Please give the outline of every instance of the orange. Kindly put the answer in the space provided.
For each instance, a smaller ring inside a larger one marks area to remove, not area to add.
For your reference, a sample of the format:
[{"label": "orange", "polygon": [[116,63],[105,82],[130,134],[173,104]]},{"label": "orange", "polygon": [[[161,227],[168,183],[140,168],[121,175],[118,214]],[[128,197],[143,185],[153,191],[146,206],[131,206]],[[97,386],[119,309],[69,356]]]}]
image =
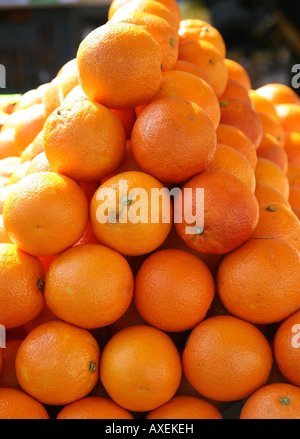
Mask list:
[{"label": "orange", "polygon": [[43,97],[42,102],[44,106],[45,110],[46,117],[48,117],[52,112],[58,108],[61,103],[60,96],[60,89],[61,83],[64,77],[63,75],[59,75],[52,79],[50,83],[48,88]]},{"label": "orange", "polygon": [[284,174],[286,174],[288,169],[288,157],[286,152],[279,141],[273,135],[269,134],[264,134],[259,146],[257,150],[257,157],[262,158],[272,161],[280,167]]},{"label": "orange", "polygon": [[[300,273],[299,269],[300,259],[299,253],[294,247],[284,240],[276,238],[261,238],[259,239],[251,239],[242,246],[230,254],[226,255],[220,265],[217,276],[217,291],[224,306],[231,314],[256,324],[269,324],[282,321],[296,310],[299,305],[299,287]],[[258,278],[260,287],[259,289],[257,282]]]},{"label": "orange", "polygon": [[224,93],[227,83],[228,76],[224,58],[214,45],[204,40],[181,40],[179,44],[179,54],[178,59],[190,62],[195,64],[201,68],[209,78],[217,96],[219,97]]},{"label": "orange", "polygon": [[14,184],[8,184],[8,185],[1,188],[0,191],[0,212],[2,215],[3,211],[4,204],[7,198],[10,193],[14,188],[15,187]]},{"label": "orange", "polygon": [[153,177],[142,172],[129,171],[117,175],[104,182],[96,192],[92,200],[90,212],[93,230],[100,243],[106,245],[127,256],[138,256],[152,252],[162,244],[170,232],[172,225],[172,209],[169,193],[160,182]]},{"label": "orange", "polygon": [[88,202],[81,188],[73,180],[51,172],[39,172],[25,177],[15,185],[5,201],[3,213],[4,226],[11,240],[21,249],[34,256],[51,256],[59,253],[77,242],[84,232],[88,221]]},{"label": "orange", "polygon": [[3,349],[3,361],[2,368],[0,374],[0,389],[4,387],[16,388],[20,388],[16,375],[15,366],[15,360],[19,347],[22,342],[22,339],[16,339],[12,340],[7,340],[6,343],[5,349]]},{"label": "orange", "polygon": [[225,58],[225,63],[228,75],[228,79],[234,80],[235,81],[241,84],[246,90],[250,91],[252,87],[251,86],[251,80],[247,71],[240,63],[232,59]]},{"label": "orange", "polygon": [[262,96],[268,100],[274,105],[286,104],[287,103],[295,104],[299,104],[299,98],[294,90],[290,87],[284,84],[276,83],[269,83],[257,89],[256,92],[258,95]]},{"label": "orange", "polygon": [[133,24],[141,27],[150,33],[150,34],[158,44],[162,53],[162,65],[164,71],[171,70],[178,58],[179,42],[179,37],[176,31],[167,21],[160,17],[146,12],[132,12],[123,15],[122,17],[119,13],[108,22],[112,24],[117,23]]},{"label": "orange", "polygon": [[26,109],[34,105],[42,103],[42,97],[38,90],[39,89],[31,89],[26,92],[22,95],[21,96],[19,101],[15,104],[14,108],[14,112]]},{"label": "orange", "polygon": [[37,316],[42,311],[44,304],[43,293],[45,272],[42,263],[36,258],[25,253],[20,250],[13,244],[0,244],[0,267],[1,265],[0,300],[1,304],[0,309],[0,322],[7,328],[13,328],[23,325]]},{"label": "orange", "polygon": [[288,181],[290,186],[300,187],[300,165],[290,163],[288,167],[287,176]]},{"label": "orange", "polygon": [[[205,172],[195,177],[183,186],[182,191],[182,196],[178,196],[175,200],[174,210],[179,213],[182,208],[183,216],[183,221],[180,217],[175,223],[176,230],[183,241],[194,250],[204,253],[219,254],[224,254],[233,250],[241,245],[249,239],[257,224],[259,212],[257,201],[252,191],[238,178],[230,173],[218,171],[212,172]],[[204,189],[204,224],[201,224],[202,215],[201,202],[197,202],[197,189]]]},{"label": "orange", "polygon": [[80,85],[89,98],[110,108],[132,108],[149,100],[157,91],[161,82],[162,54],[159,45],[149,33],[139,25],[121,23],[103,25],[91,32],[80,44],[77,55]]},{"label": "orange", "polygon": [[183,19],[180,23],[180,27],[178,32],[181,40],[187,40],[191,39],[200,40],[206,41],[214,45],[219,51],[224,58],[226,54],[226,46],[223,37],[219,31],[214,27],[210,24],[205,21],[198,19]]},{"label": "orange", "polygon": [[74,246],[82,245],[87,244],[99,244],[99,241],[95,234],[93,230],[91,221],[89,220],[86,229],[84,233],[77,243],[74,244]]},{"label": "orange", "polygon": [[101,185],[103,183],[111,177],[120,173],[126,172],[129,171],[141,171],[141,169],[137,163],[134,157],[132,149],[132,145],[131,140],[127,140],[126,143],[126,148],[125,155],[119,166],[115,171],[115,172],[101,179],[100,181]]},{"label": "orange", "polygon": [[210,162],[206,169],[208,171],[221,171],[228,172],[234,175],[246,184],[253,193],[255,190],[256,183],[254,170],[252,168],[248,160],[240,152],[229,146],[221,144],[217,144],[216,151],[213,158]]},{"label": "orange", "polygon": [[33,398],[24,392],[18,389],[2,387],[0,390],[0,419],[13,420],[19,419],[22,420],[36,419],[40,419],[45,420],[50,418],[44,406]]},{"label": "orange", "polygon": [[300,209],[300,187],[296,187],[292,186],[290,188],[289,201],[290,205],[293,210],[296,209]]},{"label": "orange", "polygon": [[45,108],[43,104],[37,104],[25,110],[23,116],[20,121],[16,124],[15,131],[15,140],[17,149],[21,153],[35,138],[42,129],[46,119]]},{"label": "orange", "polygon": [[125,149],[126,135],[121,121],[114,113],[101,104],[94,103],[88,99],[82,99],[65,106],[60,106],[58,110],[48,117],[44,128],[43,141],[45,154],[53,170],[58,173],[65,175],[77,181],[96,181],[113,171],[117,168],[125,154]]},{"label": "orange", "polygon": [[287,177],[279,166],[275,163],[267,159],[263,158],[259,158],[258,161],[255,172],[256,180],[257,183],[264,183],[270,185],[276,189],[288,200],[289,194],[289,182]]},{"label": "orange", "polygon": [[[20,165],[21,161],[20,157],[7,157],[7,158],[0,160],[0,175],[3,180],[7,178],[12,177],[11,176],[17,168]],[[4,185],[1,189],[4,189],[4,187],[8,187]]]},{"label": "orange", "polygon": [[1,160],[6,158],[9,157],[15,156],[19,156],[19,151],[17,148],[15,138],[15,128],[8,128],[0,131],[0,158]]},{"label": "orange", "polygon": [[136,161],[143,171],[152,175],[160,181],[177,183],[186,181],[192,177],[206,169],[215,152],[216,146],[216,133],[212,122],[206,112],[195,103],[179,98],[164,98],[153,102],[144,109],[137,119],[132,132],[132,150]]},{"label": "orange", "polygon": [[264,135],[269,134],[276,138],[276,139],[280,144],[283,148],[284,144],[284,139],[285,135],[282,127],[279,120],[274,116],[270,114],[266,113],[261,113],[257,112],[262,124],[263,131]]},{"label": "orange", "polygon": [[248,160],[252,168],[255,169],[257,164],[257,157],[256,148],[247,135],[237,128],[231,125],[222,124],[220,123],[216,131],[217,135],[217,143],[230,146],[235,149],[244,155]]},{"label": "orange", "polygon": [[272,353],[269,343],[262,333],[253,325],[247,322],[231,316],[215,316],[205,320],[193,329],[188,339],[182,357],[184,375],[195,389],[206,397],[219,401],[235,401],[247,397],[267,382],[272,365]]},{"label": "orange", "polygon": [[133,289],[134,281],[132,272],[125,258],[112,249],[96,244],[87,244],[73,247],[59,255],[52,263],[46,276],[45,301],[54,314],[65,321],[87,329],[106,326],[114,322],[124,314],[130,305],[133,295]]},{"label": "orange", "polygon": [[177,60],[173,68],[173,70],[178,71],[182,71],[193,74],[198,77],[199,77],[205,81],[212,87],[211,81],[210,80],[207,74],[198,66],[190,62],[181,60]]},{"label": "orange", "polygon": [[60,73],[59,96],[60,103],[62,103],[65,98],[73,89],[79,85],[78,69],[77,64],[77,60],[78,59],[74,58],[66,64],[62,68]]},{"label": "orange", "polygon": [[280,203],[286,205],[287,207],[291,207],[289,201],[275,188],[270,185],[265,183],[261,183],[257,182],[256,184],[255,195],[259,203]]},{"label": "orange", "polygon": [[246,104],[250,106],[251,106],[251,102],[250,98],[248,94],[248,90],[242,85],[238,82],[232,79],[229,79],[225,90],[223,94],[219,98],[219,102],[225,101],[229,98],[236,98],[242,100]]},{"label": "orange", "polygon": [[[151,102],[161,99],[178,97],[185,99],[195,103],[205,110],[216,129],[218,127],[220,119],[220,109],[217,97],[212,87],[203,79],[187,72],[172,70],[174,71],[163,72],[162,77],[162,81],[159,90],[150,101]],[[136,111],[138,116],[140,112]]]},{"label": "orange", "polygon": [[300,133],[294,132],[290,133],[286,133],[285,135],[284,146],[285,151],[287,154],[289,163],[291,164],[295,164],[299,166],[300,166]]},{"label": "orange", "polygon": [[299,419],[300,407],[300,388],[286,383],[273,383],[259,389],[248,398],[243,407],[240,415],[240,419],[277,420],[284,419],[286,420]]},{"label": "orange", "polygon": [[274,237],[283,239],[292,245],[300,252],[300,223],[298,219],[291,209],[284,204],[271,202],[266,202],[259,205],[260,209],[259,221],[252,235],[253,238],[263,238]]},{"label": "orange", "polygon": [[87,397],[69,404],[62,408],[55,419],[123,419],[134,419],[131,413],[116,404],[108,398],[101,397],[95,396],[87,396]]},{"label": "orange", "polygon": [[13,185],[20,181],[21,180],[26,176],[26,173],[31,162],[29,161],[25,162],[23,162],[18,166],[17,166],[15,170],[12,174],[9,179],[9,185]]},{"label": "orange", "polygon": [[282,127],[285,133],[290,133],[295,132],[300,133],[300,105],[298,104],[282,104],[276,106],[276,112]]},{"label": "orange", "polygon": [[250,98],[253,109],[257,112],[270,114],[271,115],[277,118],[277,114],[275,108],[275,106],[265,97],[259,94],[258,94],[256,90],[249,90],[248,94]]},{"label": "orange", "polygon": [[8,243],[12,244],[12,243],[4,227],[3,220],[3,216],[1,213],[0,218],[0,243]]},{"label": "orange", "polygon": [[44,151],[31,160],[31,161],[27,169],[26,174],[27,175],[28,175],[41,172],[51,172],[53,171],[48,160]]},{"label": "orange", "polygon": [[25,392],[44,404],[53,405],[65,405],[84,397],[93,389],[97,382],[98,378],[100,350],[95,338],[87,331],[64,322],[52,321],[40,325],[31,331],[22,343],[18,351],[16,359],[16,369],[18,381]]},{"label": "orange", "polygon": [[214,280],[208,267],[198,258],[194,255],[185,251],[176,249],[167,249],[152,253],[143,263],[135,279],[135,286],[134,299],[137,310],[142,317],[151,325],[168,332],[178,332],[191,329],[197,324],[204,319],[213,299],[215,290]]},{"label": "orange", "polygon": [[176,396],[168,402],[160,407],[149,412],[145,419],[223,419],[219,411],[211,404],[199,398],[192,396],[187,396],[184,395],[180,396]]},{"label": "orange", "polygon": [[43,151],[43,130],[41,130],[37,135],[33,141],[29,144],[21,154],[20,156],[21,158],[21,162],[24,162],[32,160],[34,158]]},{"label": "orange", "polygon": [[283,321],[281,324],[275,335],[274,342],[274,350],[276,361],[281,372],[290,383],[300,387],[300,363],[299,358],[300,354],[299,347],[300,319],[300,312],[299,310]]},{"label": "orange", "polygon": [[133,126],[135,122],[136,118],[135,110],[133,109],[111,109],[111,111],[117,115],[121,121],[124,129],[125,131],[126,138],[128,141],[131,137],[131,134]]},{"label": "orange", "polygon": [[245,134],[246,134],[255,146],[257,149],[261,141],[263,134],[263,129],[262,124],[258,115],[250,106],[240,99],[236,98],[229,98],[224,101],[220,101],[221,113],[220,124],[232,125],[241,130]]},{"label": "orange", "polygon": [[174,395],[180,383],[182,372],[182,367],[179,352],[170,337],[165,333],[153,327],[144,325],[136,325],[121,330],[111,337],[103,350],[100,365],[100,379],[109,395],[120,406],[128,410],[142,412],[153,410],[170,400]]}]

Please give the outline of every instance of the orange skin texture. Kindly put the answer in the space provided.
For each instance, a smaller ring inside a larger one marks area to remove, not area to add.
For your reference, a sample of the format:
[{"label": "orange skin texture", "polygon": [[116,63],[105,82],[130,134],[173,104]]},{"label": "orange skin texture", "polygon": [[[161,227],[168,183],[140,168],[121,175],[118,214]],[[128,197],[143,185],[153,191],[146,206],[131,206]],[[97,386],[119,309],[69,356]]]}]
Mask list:
[{"label": "orange skin texture", "polygon": [[48,414],[44,406],[33,398],[24,392],[18,389],[4,387],[0,389],[0,419],[5,420],[14,420],[18,419],[20,420],[39,419],[43,420],[50,419]]},{"label": "orange skin texture", "polygon": [[219,101],[221,102],[229,98],[236,98],[240,99],[246,103],[247,105],[251,106],[251,101],[246,88],[238,82],[234,80],[230,79],[229,79],[227,83],[226,89],[221,97],[219,97]]},{"label": "orange skin texture", "polygon": [[[192,227],[196,225],[196,221],[192,224],[187,224],[184,217],[182,223],[175,223],[176,230],[183,241],[194,250],[204,253],[217,254],[224,254],[233,250],[241,245],[250,238],[257,224],[259,214],[258,203],[252,191],[239,179],[230,173],[218,171],[213,171],[209,172],[205,172],[195,177],[183,186],[182,202],[179,196],[175,201],[175,209],[179,208],[178,203],[182,204],[183,213],[185,201],[192,211],[192,215],[196,215],[196,188],[204,189],[204,231],[200,234],[186,234],[186,226]],[[192,191],[185,191],[185,189],[192,189]]]},{"label": "orange skin texture", "polygon": [[[293,313],[299,306],[299,287],[300,273],[299,269],[300,259],[298,251],[286,241],[276,238],[259,239],[252,239],[230,254],[225,256],[219,267],[216,283],[217,290],[221,300],[226,309],[232,314],[255,324],[269,324],[279,322]],[[257,287],[257,279],[260,279],[261,289]]]},{"label": "orange skin texture", "polygon": [[95,234],[93,230],[92,224],[90,218],[89,220],[86,229],[84,233],[80,239],[74,246],[82,245],[87,244],[99,244],[99,241]]},{"label": "orange skin texture", "polygon": [[15,129],[15,143],[17,148],[20,153],[31,143],[42,129],[45,122],[46,118],[45,108],[43,104],[37,104],[25,110],[23,116],[20,121],[16,124]]},{"label": "orange skin texture", "polygon": [[280,203],[272,203],[268,202],[266,203],[259,203],[260,212],[258,223],[252,235],[253,238],[260,238],[273,237],[283,239],[300,251],[300,224],[298,219],[290,208]]},{"label": "orange skin texture", "polygon": [[0,135],[0,160],[10,157],[15,156],[19,156],[19,151],[16,146],[15,137],[15,128],[8,128],[4,130],[1,130]]},{"label": "orange skin texture", "polygon": [[288,103],[295,104],[299,104],[299,98],[296,92],[290,87],[284,84],[270,83],[272,84],[267,84],[257,89],[256,92],[257,94],[266,98],[270,102],[274,105],[286,104]]},{"label": "orange skin texture", "polygon": [[273,162],[277,164],[282,170],[285,175],[288,170],[288,157],[286,152],[278,140],[273,136],[269,134],[264,134],[264,135],[257,150],[257,157],[264,158]]},{"label": "orange skin texture", "polygon": [[300,107],[299,103],[297,104],[285,104],[277,105],[276,108],[277,115],[281,124],[282,127],[285,133],[290,133],[295,132],[300,133]]},{"label": "orange skin texture", "polygon": [[85,397],[95,386],[98,380],[100,352],[99,346],[94,338],[88,331],[60,321],[52,321],[40,325],[30,332],[19,348],[16,359],[16,371],[18,380],[24,391],[44,404],[53,405],[65,405]]},{"label": "orange skin texture", "polygon": [[190,73],[182,71],[172,70],[174,71],[163,72],[161,85],[158,91],[153,97],[150,102],[165,98],[172,98],[176,97],[185,99],[195,103],[205,110],[214,125],[215,129],[218,127],[220,119],[220,109],[217,97],[213,89],[205,80]]},{"label": "orange skin texture", "polygon": [[0,322],[8,329],[23,325],[37,316],[43,310],[44,302],[42,291],[45,274],[42,263],[36,258],[25,253],[20,250],[13,244],[0,244],[0,253],[1,279],[0,300],[1,304],[0,309]]},{"label": "orange skin texture", "polygon": [[12,244],[12,242],[9,237],[4,227],[3,220],[3,216],[1,213],[0,218],[0,243],[3,244]]},{"label": "orange skin texture", "polygon": [[124,23],[133,24],[141,27],[150,33],[150,34],[159,45],[162,53],[162,60],[163,70],[166,71],[172,69],[178,57],[179,39],[178,33],[174,29],[166,20],[155,15],[144,12],[133,12],[126,14],[122,17],[117,15],[110,20],[109,23]]},{"label": "orange skin texture", "polygon": [[282,170],[277,164],[267,159],[259,157],[255,172],[256,182],[261,183],[269,184],[276,189],[283,195],[286,200],[289,196],[289,182],[287,177]]},{"label": "orange skin texture", "polygon": [[151,326],[138,325],[122,329],[110,339],[103,350],[100,365],[100,378],[107,392],[116,403],[128,410],[142,412],[153,410],[171,399],[179,386],[182,374],[182,367],[179,352],[170,337],[165,333]]},{"label": "orange skin texture", "polygon": [[164,98],[151,103],[142,111],[133,128],[132,135],[132,150],[136,161],[143,171],[154,176],[160,181],[177,183],[186,181],[200,172],[204,171],[215,152],[216,146],[216,135],[214,127],[206,112],[195,103],[179,98]]},{"label": "orange skin texture", "polygon": [[281,420],[286,420],[299,419],[300,407],[300,388],[287,383],[273,383],[259,389],[252,395],[247,400],[243,407],[240,415],[240,419]]},{"label": "orange skin texture", "polygon": [[[89,329],[103,327],[112,323],[122,316],[128,308],[132,300],[134,281],[131,269],[125,258],[115,251],[102,245],[92,244],[87,244],[71,248],[59,255],[51,265],[46,277],[45,300],[49,308],[61,319],[77,326]],[[80,276],[74,276],[74,272],[80,274]]]},{"label": "orange skin texture", "polygon": [[248,73],[244,67],[239,63],[236,61],[226,58],[225,59],[225,63],[228,74],[228,79],[233,80],[241,84],[246,90],[250,91],[251,89],[251,81]]},{"label": "orange skin texture", "polygon": [[134,298],[135,304],[139,313],[149,324],[158,328],[164,331],[177,332],[188,330],[192,328],[203,320],[212,302],[215,291],[215,286],[213,277],[209,269],[200,259],[193,255],[182,250],[172,249],[166,249],[154,253],[148,257],[141,267],[135,279],[135,287]]},{"label": "orange skin texture", "polygon": [[213,158],[210,163],[206,169],[206,171],[221,171],[230,173],[234,175],[246,184],[253,193],[255,190],[256,183],[254,170],[252,168],[248,160],[240,152],[229,146],[220,144],[217,144],[216,151]]},{"label": "orange skin texture", "polygon": [[135,110],[130,108],[131,109],[111,109],[111,111],[117,115],[121,121],[123,125],[125,132],[126,138],[128,141],[131,137],[131,135],[132,129],[136,119]]},{"label": "orange skin texture", "polygon": [[284,145],[284,138],[285,136],[284,131],[277,117],[274,116],[270,114],[264,113],[259,113],[258,111],[257,115],[258,115],[260,119],[262,124],[263,132],[265,135],[268,134],[272,135],[278,141],[283,148]]},{"label": "orange skin texture", "polygon": [[[289,202],[292,209],[300,209],[300,187],[295,187],[291,186],[290,189]],[[0,220],[1,222],[1,218]]]},{"label": "orange skin texture", "polygon": [[281,324],[275,335],[274,342],[274,353],[279,369],[285,378],[292,384],[299,387],[300,385],[300,360],[299,344],[300,312],[299,310],[289,317],[283,322]]},{"label": "orange skin texture", "polygon": [[244,132],[249,138],[257,149],[261,141],[263,134],[263,130],[261,122],[259,117],[257,113],[248,105],[240,99],[236,98],[229,98],[224,101],[220,102],[221,110],[221,116],[220,123],[228,125],[232,125]]},{"label": "orange skin texture", "polygon": [[145,419],[223,419],[219,411],[211,404],[199,398],[192,396],[187,396],[183,395],[181,396],[176,396],[168,402],[160,407],[151,411],[147,415]]},{"label": "orange skin texture", "polygon": [[84,232],[88,221],[88,203],[83,191],[75,182],[67,177],[61,176],[52,172],[42,172],[24,177],[13,189],[7,198],[4,207],[3,214],[4,226],[11,240],[21,249],[35,256],[54,256],[77,242]]},{"label": "orange skin texture", "polygon": [[45,108],[46,117],[48,117],[53,111],[59,107],[61,103],[60,96],[60,86],[63,79],[63,75],[59,75],[52,79],[52,80],[49,85],[48,89],[44,95],[42,101]]},{"label": "orange skin texture", "polygon": [[198,77],[199,77],[204,80],[212,87],[211,81],[210,80],[207,74],[198,66],[190,62],[181,60],[177,60],[174,66],[173,70],[180,71],[182,71],[193,74]]},{"label": "orange skin texture", "polygon": [[179,46],[179,54],[178,59],[188,61],[197,65],[206,73],[209,78],[217,96],[220,97],[224,92],[226,88],[228,77],[226,66],[224,60],[224,58],[214,45],[206,41],[199,39],[201,40],[190,40],[180,41]]},{"label": "orange skin texture", "polygon": [[287,174],[287,176],[289,183],[290,186],[299,187],[300,187],[300,165],[292,164],[294,163],[289,163]]},{"label": "orange skin texture", "polygon": [[121,121],[114,113],[102,105],[91,102],[89,99],[82,99],[73,102],[72,104],[60,106],[58,110],[48,117],[44,130],[43,138],[45,154],[53,170],[56,172],[81,182],[95,181],[115,170],[119,165],[125,153],[126,134]]},{"label": "orange skin texture", "polygon": [[17,378],[15,368],[15,360],[19,347],[22,342],[22,339],[16,339],[14,340],[7,340],[5,349],[2,350],[3,362],[1,371],[0,376],[0,388],[7,387],[12,388],[16,388],[16,389],[20,388]]},{"label": "orange skin texture", "polygon": [[[80,84],[83,90],[91,100],[98,102],[109,108],[132,108],[150,99],[158,90],[161,80],[161,73],[162,55],[159,45],[148,32],[139,26],[130,24],[116,23],[102,26],[93,31],[81,42],[77,54]],[[110,69],[113,64],[115,69]]]},{"label": "orange skin texture", "polygon": [[286,205],[287,207],[291,207],[289,201],[276,189],[270,185],[265,183],[256,183],[255,195],[259,203],[280,203]]},{"label": "orange skin texture", "polygon": [[59,413],[55,419],[135,419],[129,411],[124,409],[116,404],[108,398],[101,397],[95,396],[89,396],[68,405],[63,408]]},{"label": "orange skin texture", "polygon": [[249,90],[248,94],[250,98],[253,109],[257,112],[270,114],[271,115],[277,118],[277,114],[274,106],[267,98],[263,96],[258,94],[256,90]]},{"label": "orange skin texture", "polygon": [[27,175],[40,172],[51,172],[53,171],[49,162],[44,152],[39,153],[36,157],[32,159],[27,169],[26,174]]},{"label": "orange skin texture", "polygon": [[21,159],[21,163],[22,162],[30,161],[42,152],[44,151],[43,144],[43,130],[41,130],[34,139],[25,149],[20,155]]},{"label": "orange skin texture", "polygon": [[180,27],[178,32],[181,40],[201,40],[206,41],[214,45],[224,58],[226,54],[226,48],[224,40],[222,36],[218,30],[214,27],[208,23],[202,20],[198,19],[185,19],[180,21]]},{"label": "orange skin texture", "polygon": [[247,397],[267,382],[272,365],[272,352],[268,342],[264,336],[254,325],[231,316],[217,316],[206,319],[193,329],[188,339],[182,356],[183,368],[185,375],[194,388],[207,397],[219,401],[235,401]]},{"label": "orange skin texture", "polygon": [[13,185],[23,179],[26,175],[26,173],[31,162],[29,161],[21,163],[19,166],[17,166],[15,170],[10,177],[9,181],[9,185]]},{"label": "orange skin texture", "polygon": [[[106,245],[127,256],[140,256],[151,252],[158,248],[164,241],[170,232],[172,225],[172,208],[169,195],[162,184],[153,177],[142,172],[132,171],[128,171],[117,175],[104,182],[96,192],[92,200],[90,210],[92,225],[94,232],[100,243]],[[129,196],[137,187],[145,190],[148,196],[148,203],[144,204],[139,200],[131,200],[127,210],[124,207],[122,201],[119,204],[119,199]],[[108,217],[106,222],[100,223],[97,218],[99,208],[101,213],[106,208],[116,215],[117,222],[111,221]],[[151,206],[151,189],[162,189],[159,205],[155,206]],[[137,207],[140,207],[141,219],[137,224],[130,221],[130,208],[134,214]],[[157,214],[157,223],[151,221],[151,209]],[[124,187],[119,188],[120,181],[124,183]],[[128,222],[120,222],[120,218],[123,220]],[[107,201],[104,199],[107,195]]]},{"label": "orange skin texture", "polygon": [[220,123],[216,131],[217,135],[217,143],[230,146],[238,151],[244,155],[248,160],[252,168],[255,169],[257,164],[257,155],[256,148],[247,135],[237,128],[233,126]]},{"label": "orange skin texture", "polygon": [[294,164],[300,166],[300,133],[294,132],[290,133],[286,133],[285,136],[284,144],[284,148],[287,154],[289,163]]}]

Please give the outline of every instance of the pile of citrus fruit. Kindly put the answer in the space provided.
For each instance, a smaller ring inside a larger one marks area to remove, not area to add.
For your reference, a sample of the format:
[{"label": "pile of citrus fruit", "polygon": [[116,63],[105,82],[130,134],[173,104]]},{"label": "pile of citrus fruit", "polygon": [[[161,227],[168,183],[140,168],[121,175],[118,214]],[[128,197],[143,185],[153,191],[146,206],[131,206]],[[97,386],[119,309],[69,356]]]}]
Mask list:
[{"label": "pile of citrus fruit", "polygon": [[[182,19],[176,0],[112,0],[107,23],[91,32],[80,44],[76,58],[66,63],[52,81],[24,94],[14,106],[2,110],[0,138],[0,325],[6,332],[6,346],[0,349],[0,418],[55,419],[224,419],[233,407],[240,407],[232,417],[242,419],[300,419],[300,100],[293,89],[283,84],[268,84],[254,91],[247,71],[238,62],[226,58],[225,43],[218,29],[199,19]],[[175,214],[181,211],[187,214],[175,221]]]}]

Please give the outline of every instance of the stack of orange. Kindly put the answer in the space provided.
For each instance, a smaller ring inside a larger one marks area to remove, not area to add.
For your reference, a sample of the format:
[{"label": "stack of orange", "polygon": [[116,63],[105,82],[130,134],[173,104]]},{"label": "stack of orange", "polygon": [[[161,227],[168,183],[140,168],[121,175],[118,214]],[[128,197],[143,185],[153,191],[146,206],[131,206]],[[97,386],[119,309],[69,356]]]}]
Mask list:
[{"label": "stack of orange", "polygon": [[[269,84],[254,91],[249,75],[239,62],[226,58],[226,46],[221,34],[210,24],[197,19],[182,20],[176,0],[112,0],[107,23],[91,32],[80,44],[76,58],[64,65],[52,81],[24,94],[2,126],[0,134],[0,324],[6,328],[7,346],[0,350],[0,418],[67,419],[223,419],[238,401],[240,409],[233,417],[243,419],[299,419],[300,407],[300,254],[300,104],[296,93],[286,85]],[[199,222],[197,189],[204,189],[204,225]],[[191,216],[175,222],[175,213],[184,208]],[[173,200],[169,191],[181,188],[180,195]],[[129,195],[141,189],[147,198]],[[154,200],[153,190],[159,191],[159,199]]]}]

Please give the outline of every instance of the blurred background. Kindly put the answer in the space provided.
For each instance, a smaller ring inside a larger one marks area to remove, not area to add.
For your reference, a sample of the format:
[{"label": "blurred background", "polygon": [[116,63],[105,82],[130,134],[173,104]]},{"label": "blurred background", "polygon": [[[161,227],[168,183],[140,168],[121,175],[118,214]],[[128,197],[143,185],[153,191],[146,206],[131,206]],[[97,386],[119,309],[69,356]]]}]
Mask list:
[{"label": "blurred background", "polygon": [[[106,22],[110,0],[0,0],[0,63],[6,67],[6,89],[0,89],[0,93],[23,93],[51,80],[63,64],[76,56],[78,46],[82,40],[90,31]],[[184,18],[199,18],[209,22],[221,32],[227,47],[227,57],[238,61],[246,68],[252,80],[253,88],[272,82],[278,82],[290,85],[294,74],[290,71],[294,64],[300,64],[300,5],[299,0],[177,0]]]}]

